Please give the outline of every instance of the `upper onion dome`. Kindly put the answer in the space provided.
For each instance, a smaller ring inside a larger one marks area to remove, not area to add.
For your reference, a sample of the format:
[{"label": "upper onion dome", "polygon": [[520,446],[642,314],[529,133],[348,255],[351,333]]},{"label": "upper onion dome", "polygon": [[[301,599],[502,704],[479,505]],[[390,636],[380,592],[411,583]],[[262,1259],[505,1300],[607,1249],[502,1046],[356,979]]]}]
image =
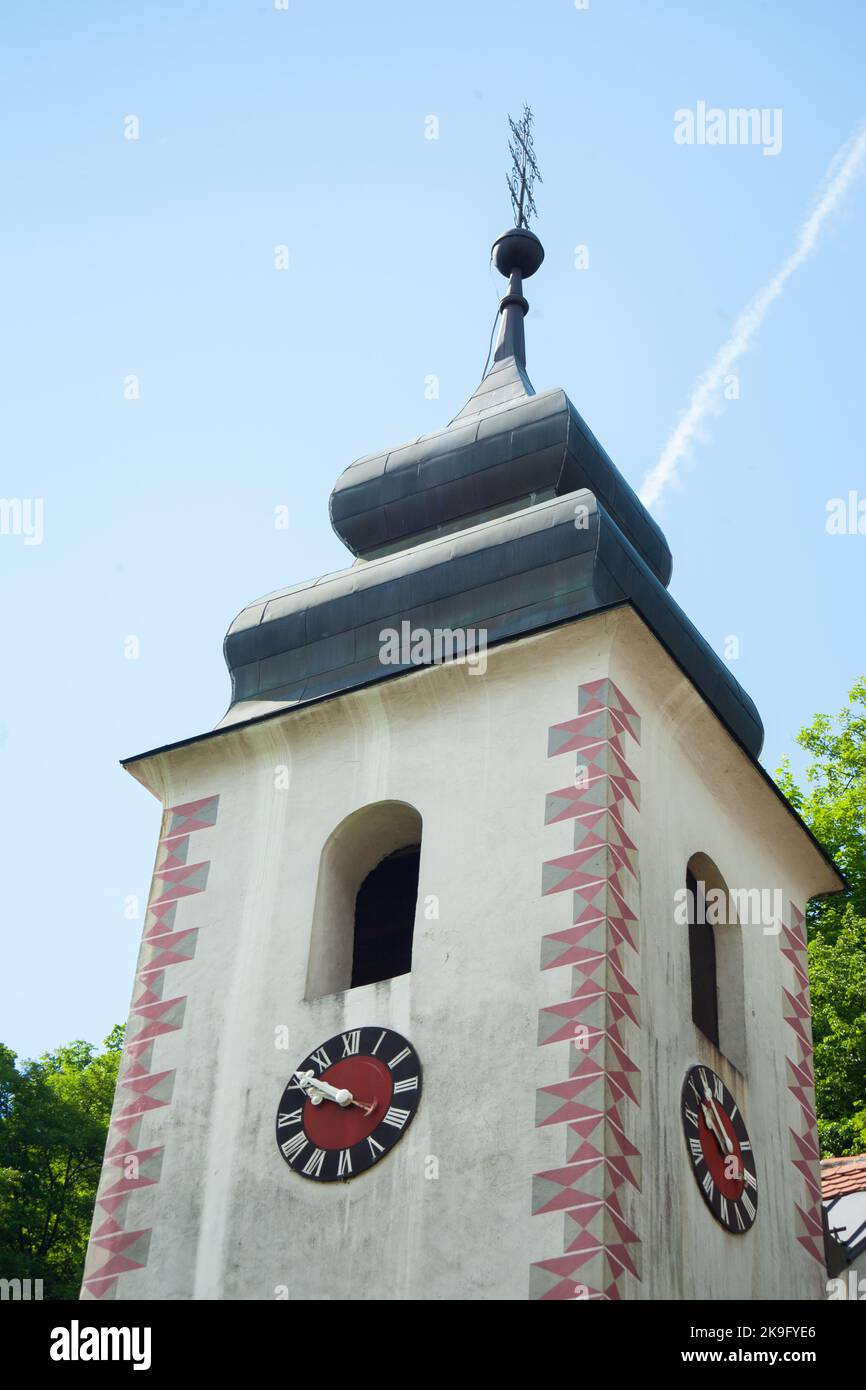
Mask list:
[{"label": "upper onion dome", "polygon": [[500,304],[499,332],[491,366],[467,404],[445,428],[357,460],[339,478],[329,500],[332,526],[352,553],[366,559],[451,533],[542,500],[590,488],[656,577],[667,586],[673,563],[665,536],[561,389],[536,394],[526,372],[524,322],[529,306],[523,294],[523,280],[535,273],[544,259],[543,245],[535,234],[523,227],[509,230],[495,241],[490,255],[495,266],[508,279],[508,289]]}]

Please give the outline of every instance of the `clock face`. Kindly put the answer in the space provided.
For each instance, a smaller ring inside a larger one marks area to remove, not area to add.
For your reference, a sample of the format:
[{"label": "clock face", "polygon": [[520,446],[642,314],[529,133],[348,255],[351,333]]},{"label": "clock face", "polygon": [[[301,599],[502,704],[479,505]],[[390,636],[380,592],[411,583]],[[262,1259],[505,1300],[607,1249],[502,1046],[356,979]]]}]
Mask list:
[{"label": "clock face", "polygon": [[293,1171],[307,1178],[326,1182],[350,1180],[369,1169],[392,1149],[413,1119],[421,1097],[421,1066],[413,1046],[397,1032],[377,1027],[364,1027],[335,1035],[310,1053],[298,1066],[281,1096],[276,1123],[276,1139],[281,1154]]},{"label": "clock face", "polygon": [[682,1093],[682,1123],[694,1175],[707,1205],[717,1220],[731,1233],[741,1234],[748,1230],[756,1219],[758,1195],[755,1163],[751,1144],[745,1124],[733,1097],[717,1074],[707,1066],[693,1066],[686,1075]]}]

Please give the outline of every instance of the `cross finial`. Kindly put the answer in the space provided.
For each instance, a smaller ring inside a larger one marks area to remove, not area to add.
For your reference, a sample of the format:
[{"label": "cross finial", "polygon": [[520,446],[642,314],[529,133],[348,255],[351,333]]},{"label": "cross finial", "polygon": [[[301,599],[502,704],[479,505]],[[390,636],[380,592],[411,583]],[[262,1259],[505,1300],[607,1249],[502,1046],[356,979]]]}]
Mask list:
[{"label": "cross finial", "polygon": [[512,160],[512,169],[507,178],[517,228],[528,228],[530,216],[537,216],[533,195],[534,182],[543,182],[535,158],[532,133],[533,115],[530,107],[524,103],[523,113],[518,123],[508,116],[511,133],[509,148]]}]

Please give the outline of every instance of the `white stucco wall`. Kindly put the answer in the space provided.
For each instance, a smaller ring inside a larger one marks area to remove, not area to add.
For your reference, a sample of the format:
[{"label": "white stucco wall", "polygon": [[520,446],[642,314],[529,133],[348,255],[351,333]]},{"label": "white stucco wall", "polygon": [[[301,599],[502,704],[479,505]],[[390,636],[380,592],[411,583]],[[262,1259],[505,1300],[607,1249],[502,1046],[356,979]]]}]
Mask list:
[{"label": "white stucco wall", "polygon": [[[782,954],[780,937],[755,926],[742,927],[747,1065],[742,1075],[691,1024],[688,949],[670,915],[672,888],[682,886],[685,865],[696,851],[710,855],[730,888],[781,888],[786,924],[791,900],[804,910],[809,897],[840,886],[799,827],[669,659],[660,655],[654,638],[633,619],[622,626],[612,657],[612,677],[642,713],[642,744],[634,760],[641,782],[640,834],[643,1004],[643,1102],[639,1120],[646,1184],[642,1209],[644,1268],[640,1298],[693,1298],[822,1298],[827,1274],[798,1242],[795,1204],[810,1205],[802,1176],[792,1164],[791,1128],[803,1131],[802,1115],[788,1087],[786,1057],[795,1055],[794,1037],[783,1017],[783,986],[794,989],[790,965]],[[731,1090],[746,1120],[755,1153],[759,1186],[759,1216],[749,1236],[731,1236],[710,1218],[684,1157],[685,1147],[675,1116],[685,1070],[700,1060],[713,1067]]]},{"label": "white stucco wall", "polygon": [[[538,1010],[570,997],[570,968],[539,971],[539,939],[572,923],[570,893],[541,897],[541,864],[572,849],[572,822],[544,825],[545,795],[570,781],[565,759],[547,757],[548,728],[576,715],[578,686],[609,675],[642,715],[642,739],[627,752],[641,785],[641,814],[626,810],[627,829],[639,848],[641,883],[640,1029],[628,1027],[642,1078],[642,1104],[628,1118],[642,1156],[642,1189],[624,1193],[626,1216],[642,1239],[642,1279],[625,1278],[628,1298],[821,1297],[824,1275],[795,1239],[794,1202],[804,1196],[788,1154],[792,1099],[787,1088],[779,940],[754,932],[745,939],[747,1073],[741,1077],[701,1041],[690,1019],[687,937],[671,925],[672,897],[695,850],[710,854],[731,886],[782,885],[786,904],[833,886],[829,870],[735,744],[633,613],[620,609],[492,650],[484,676],[457,665],[424,671],[159,755],[135,768],[168,807],[219,794],[218,821],[195,834],[194,859],[210,861],[206,889],[179,904],[178,924],[199,930],[194,958],[167,970],[166,997],[186,997],[182,1026],[155,1039],[152,1068],[176,1071],[171,1100],[144,1115],[138,1145],[164,1149],[159,1181],[128,1193],[124,1229],[151,1231],[146,1265],[120,1274],[111,1297],[269,1299],[283,1286],[291,1299],[526,1299],[530,1264],[562,1254],[563,1213],[531,1215],[532,1175],[564,1163],[562,1126],[535,1127],[536,1089],[567,1077],[568,1042],[538,1047]],[[355,809],[379,800],[406,801],[419,810],[424,828],[412,973],[394,981],[304,1001],[321,848],[337,825]],[[311,1048],[341,1030],[373,1022],[409,1037],[424,1065],[424,1094],[417,1118],[392,1153],[369,1173],[346,1185],[311,1183],[291,1172],[276,1150],[276,1105],[292,1070]],[[693,1181],[680,1127],[679,1098],[684,1071],[697,1059],[716,1067],[741,1104],[757,1155],[761,1199],[757,1224],[745,1237],[729,1236],[712,1220]],[[429,894],[439,898],[439,919],[426,921],[422,905]],[[281,1024],[289,1029],[289,1051],[274,1046]],[[288,788],[275,787],[275,768],[288,767]]]}]

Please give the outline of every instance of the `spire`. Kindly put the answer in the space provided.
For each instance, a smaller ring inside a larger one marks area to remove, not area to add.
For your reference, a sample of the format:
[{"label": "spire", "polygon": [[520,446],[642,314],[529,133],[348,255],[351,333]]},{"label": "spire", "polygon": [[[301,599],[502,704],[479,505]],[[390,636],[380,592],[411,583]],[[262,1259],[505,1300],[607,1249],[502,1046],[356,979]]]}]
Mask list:
[{"label": "spire", "polygon": [[523,294],[523,279],[533,275],[543,261],[544,251],[540,241],[529,229],[529,217],[537,215],[533,194],[535,182],[542,182],[535,157],[532,131],[533,114],[525,103],[519,123],[508,117],[511,134],[509,147],[513,165],[507,179],[515,220],[515,227],[498,238],[492,247],[491,257],[495,267],[509,280],[508,291],[501,301],[499,331],[493,359],[495,363],[512,357],[520,369],[526,369],[523,319],[530,308]]},{"label": "spire", "polygon": [[529,217],[537,215],[533,194],[534,184],[541,181],[533,146],[531,109],[525,105],[520,122],[508,117],[512,135],[509,146],[513,165],[507,179],[516,225],[496,239],[491,250],[491,261],[508,282],[507,292],[500,301],[498,331],[492,362],[472,396],[451,423],[455,424],[483,414],[508,402],[535,395],[534,389],[526,371],[524,320],[530,306],[523,293],[523,281],[535,273],[544,259],[544,249],[539,239],[528,227]]},{"label": "spire", "polygon": [[529,278],[538,269],[544,259],[544,249],[539,239],[526,228],[515,228],[501,235],[494,244],[491,253],[493,264],[509,281],[507,294],[500,300],[500,316],[498,336],[493,356],[494,363],[512,357],[521,369],[526,368],[524,325],[523,320],[530,306],[523,294],[523,278]]}]

